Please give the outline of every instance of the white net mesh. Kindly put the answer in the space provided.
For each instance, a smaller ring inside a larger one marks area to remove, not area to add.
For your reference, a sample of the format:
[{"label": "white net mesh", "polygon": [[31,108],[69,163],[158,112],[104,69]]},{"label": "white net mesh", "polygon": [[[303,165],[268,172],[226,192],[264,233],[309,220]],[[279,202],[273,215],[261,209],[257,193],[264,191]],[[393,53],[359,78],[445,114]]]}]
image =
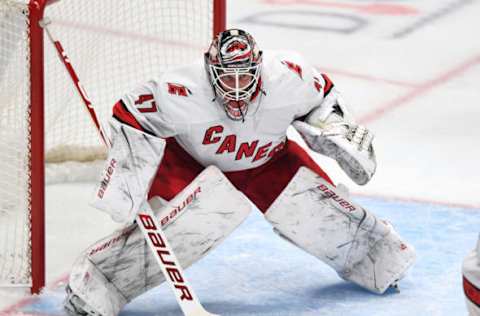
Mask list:
[{"label": "white net mesh", "polygon": [[[213,0],[61,0],[47,7],[45,14],[52,22],[49,27],[53,34],[62,44],[88,96],[104,123],[111,114],[111,108],[122,95],[144,81],[157,76],[167,68],[201,58],[211,39],[213,26]],[[29,234],[29,173],[28,169],[29,153],[29,51],[28,14],[26,1],[0,0],[0,161],[4,164],[0,170],[0,284],[26,284],[30,283]],[[100,159],[105,156],[105,149],[70,79],[53,46],[45,35],[45,142],[46,160],[50,162],[81,161]],[[72,172],[67,170],[70,178]]]},{"label": "white net mesh", "polygon": [[[52,20],[51,31],[60,40],[76,71],[91,101],[98,110],[100,116],[103,121],[110,115],[111,107],[123,94],[141,82],[156,76],[168,67],[190,61],[201,56],[212,36],[212,7],[208,1],[172,1],[138,0],[134,1],[102,0],[65,0],[48,7],[45,15]],[[62,64],[58,62],[53,46],[46,44],[46,136],[47,161],[82,160],[90,160],[105,151],[97,133],[92,126],[90,118],[84,113],[82,104]]]},{"label": "white net mesh", "polygon": [[28,12],[27,5],[6,1],[6,5],[0,5],[0,149],[0,161],[3,165],[0,169],[0,284],[28,284],[30,280],[30,250],[29,207],[30,201],[28,168],[29,164],[29,70],[27,62],[29,58],[28,35]]}]

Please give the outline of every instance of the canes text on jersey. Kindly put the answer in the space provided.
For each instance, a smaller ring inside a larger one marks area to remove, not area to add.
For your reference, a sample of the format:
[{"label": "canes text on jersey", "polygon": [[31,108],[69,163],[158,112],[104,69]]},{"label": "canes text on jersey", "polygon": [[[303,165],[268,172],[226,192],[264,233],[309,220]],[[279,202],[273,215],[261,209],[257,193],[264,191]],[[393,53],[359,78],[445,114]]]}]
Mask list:
[{"label": "canes text on jersey", "polygon": [[221,125],[216,125],[208,128],[205,133],[202,144],[205,145],[220,144],[216,152],[217,155],[236,152],[235,156],[235,160],[238,160],[248,158],[252,158],[252,162],[256,162],[256,161],[266,157],[271,158],[276,153],[280,151],[284,148],[285,142],[282,142],[272,147],[272,142],[265,144],[259,145],[259,140],[255,140],[248,142],[242,142],[237,147],[237,137],[235,134],[223,135],[224,127]]}]

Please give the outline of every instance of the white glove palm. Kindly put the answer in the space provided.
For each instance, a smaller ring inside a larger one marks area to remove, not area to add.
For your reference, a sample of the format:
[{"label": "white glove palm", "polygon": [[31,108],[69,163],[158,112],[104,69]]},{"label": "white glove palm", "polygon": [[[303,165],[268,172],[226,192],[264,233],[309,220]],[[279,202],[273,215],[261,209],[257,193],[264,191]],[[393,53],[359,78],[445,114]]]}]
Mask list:
[{"label": "white glove palm", "polygon": [[341,116],[332,113],[326,121],[317,121],[315,126],[302,121],[296,121],[292,124],[301,135],[312,150],[336,160],[340,166],[349,177],[358,184],[362,185],[368,182],[373,175],[376,169],[376,162],[372,142],[374,137],[372,133],[363,126],[349,123],[343,120]]}]

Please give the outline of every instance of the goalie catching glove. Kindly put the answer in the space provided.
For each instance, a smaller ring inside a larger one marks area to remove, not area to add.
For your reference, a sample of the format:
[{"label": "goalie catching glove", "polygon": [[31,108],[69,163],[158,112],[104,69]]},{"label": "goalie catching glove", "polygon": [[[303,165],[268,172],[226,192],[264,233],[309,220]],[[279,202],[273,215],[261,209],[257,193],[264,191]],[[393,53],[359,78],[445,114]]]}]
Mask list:
[{"label": "goalie catching glove", "polygon": [[336,160],[344,172],[355,182],[360,185],[366,184],[372,177],[376,169],[376,161],[372,143],[374,137],[372,133],[363,126],[355,124],[343,104],[342,100],[334,90],[326,98],[322,105],[311,112],[304,121],[296,121],[292,124],[300,134],[310,148],[315,151]]}]

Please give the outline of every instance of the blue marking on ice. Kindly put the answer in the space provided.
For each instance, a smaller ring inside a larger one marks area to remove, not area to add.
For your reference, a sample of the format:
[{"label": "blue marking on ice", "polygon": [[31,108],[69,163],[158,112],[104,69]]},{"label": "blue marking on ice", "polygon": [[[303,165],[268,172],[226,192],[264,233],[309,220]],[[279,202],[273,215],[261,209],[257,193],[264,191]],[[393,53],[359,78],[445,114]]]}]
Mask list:
[{"label": "blue marking on ice", "polygon": [[[358,198],[358,202],[379,216],[392,222],[403,237],[417,248],[417,263],[400,285],[400,293],[390,290],[383,296],[370,293],[337,277],[332,269],[277,236],[259,212],[253,211],[250,217],[221,245],[187,271],[187,277],[207,310],[222,315],[340,315],[358,316],[375,315],[383,316],[418,315],[440,316],[467,315],[462,294],[461,279],[461,265],[463,257],[474,247],[480,226],[479,210],[467,210],[442,206]],[[169,288],[164,284],[131,302],[120,315],[144,316],[151,315],[182,315]],[[45,292],[34,304],[23,307],[21,311],[25,313],[52,315],[64,315],[61,308],[63,289]]]}]

